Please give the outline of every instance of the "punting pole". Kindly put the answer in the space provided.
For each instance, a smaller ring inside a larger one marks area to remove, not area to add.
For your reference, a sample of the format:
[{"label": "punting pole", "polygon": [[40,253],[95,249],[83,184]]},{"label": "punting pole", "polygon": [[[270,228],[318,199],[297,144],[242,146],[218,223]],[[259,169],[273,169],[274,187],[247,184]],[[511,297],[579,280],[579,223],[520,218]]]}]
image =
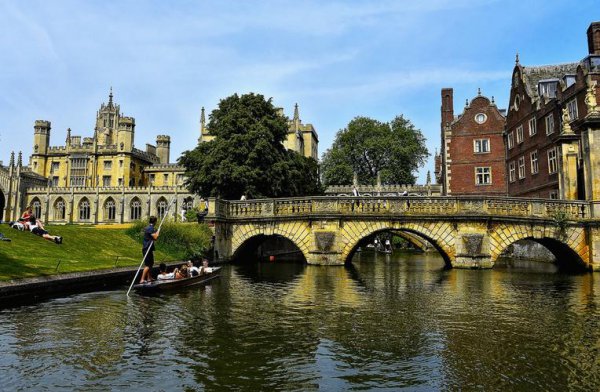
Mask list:
[{"label": "punting pole", "polygon": [[[126,295],[129,296],[129,294],[136,280],[139,273],[139,271],[144,263],[147,256],[149,252],[152,247],[150,246],[147,250],[138,268],[129,288]],[[164,215],[159,226],[157,231],[161,231],[160,230],[165,219],[167,217],[171,207],[174,203],[176,199],[177,198],[173,198],[171,202],[168,206],[167,210]]]}]

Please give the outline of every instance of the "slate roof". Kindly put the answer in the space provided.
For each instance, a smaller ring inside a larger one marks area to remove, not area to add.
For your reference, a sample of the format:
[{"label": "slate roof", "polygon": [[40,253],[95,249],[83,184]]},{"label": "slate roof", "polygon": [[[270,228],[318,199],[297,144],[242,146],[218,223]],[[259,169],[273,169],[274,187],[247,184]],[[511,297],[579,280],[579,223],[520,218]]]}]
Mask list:
[{"label": "slate roof", "polygon": [[565,74],[575,74],[577,67],[580,63],[576,62],[574,63],[570,63],[554,65],[548,65],[532,67],[527,67],[523,66],[522,71],[523,79],[528,95],[534,99],[539,98],[538,89],[538,83],[543,80],[550,79],[562,79]]}]

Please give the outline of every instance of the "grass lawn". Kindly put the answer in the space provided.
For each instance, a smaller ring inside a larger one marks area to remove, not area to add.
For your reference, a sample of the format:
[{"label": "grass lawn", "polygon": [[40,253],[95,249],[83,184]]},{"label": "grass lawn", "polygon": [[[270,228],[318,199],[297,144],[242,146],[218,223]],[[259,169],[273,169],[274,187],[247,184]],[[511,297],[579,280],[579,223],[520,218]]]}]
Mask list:
[{"label": "grass lawn", "polygon": [[[58,245],[28,232],[22,232],[9,228],[7,224],[0,224],[0,231],[12,242],[0,241],[0,281],[72,272],[96,270],[127,266],[138,266],[142,261],[141,245],[125,233],[126,229],[122,227],[114,228],[107,226],[98,227],[69,225],[63,226],[54,226],[46,225],[46,229],[53,235],[63,236],[63,244]],[[182,255],[170,254],[161,251],[160,239],[155,254],[155,264],[164,261],[182,260]]]}]

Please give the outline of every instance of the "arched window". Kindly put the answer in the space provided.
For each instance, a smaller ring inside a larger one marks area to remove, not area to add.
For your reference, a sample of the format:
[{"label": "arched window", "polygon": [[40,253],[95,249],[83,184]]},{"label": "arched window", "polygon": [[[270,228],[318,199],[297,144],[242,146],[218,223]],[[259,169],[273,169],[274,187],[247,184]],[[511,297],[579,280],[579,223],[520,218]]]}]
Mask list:
[{"label": "arched window", "polygon": [[105,220],[110,221],[114,221],[116,216],[116,207],[115,202],[112,198],[108,198],[105,203],[104,208],[104,216]]},{"label": "arched window", "polygon": [[62,198],[58,198],[54,204],[54,220],[64,220],[66,215],[66,206],[65,202]]},{"label": "arched window", "polygon": [[141,219],[142,207],[141,201],[136,197],[131,201],[130,208],[130,219],[133,220],[137,220]]},{"label": "arched window", "polygon": [[162,197],[158,200],[157,205],[157,212],[158,218],[159,220],[163,218],[165,215],[167,211],[168,202],[167,201],[164,197]]},{"label": "arched window", "polygon": [[33,214],[36,218],[41,219],[41,212],[42,214],[41,207],[41,203],[39,199],[38,198],[34,198],[31,204],[33,212]]},{"label": "arched window", "polygon": [[90,219],[90,204],[87,198],[84,198],[80,201],[79,206],[79,220],[81,221],[85,221]]}]

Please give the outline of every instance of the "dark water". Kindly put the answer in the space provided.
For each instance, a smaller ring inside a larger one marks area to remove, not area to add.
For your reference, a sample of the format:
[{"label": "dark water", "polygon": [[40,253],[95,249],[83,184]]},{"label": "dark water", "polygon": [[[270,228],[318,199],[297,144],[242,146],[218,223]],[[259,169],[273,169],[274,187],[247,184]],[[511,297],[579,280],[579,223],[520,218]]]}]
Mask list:
[{"label": "dark water", "polygon": [[436,255],[400,255],[386,256],[362,253],[346,268],[305,266],[298,264],[249,264],[224,267],[221,278],[209,285],[153,298],[134,296],[126,299],[124,291],[89,293],[0,311],[0,390],[150,391],[207,390],[398,390],[599,391],[600,387],[600,313],[598,309],[600,274],[563,275],[544,263],[508,264],[489,271],[443,270],[443,261]]}]

